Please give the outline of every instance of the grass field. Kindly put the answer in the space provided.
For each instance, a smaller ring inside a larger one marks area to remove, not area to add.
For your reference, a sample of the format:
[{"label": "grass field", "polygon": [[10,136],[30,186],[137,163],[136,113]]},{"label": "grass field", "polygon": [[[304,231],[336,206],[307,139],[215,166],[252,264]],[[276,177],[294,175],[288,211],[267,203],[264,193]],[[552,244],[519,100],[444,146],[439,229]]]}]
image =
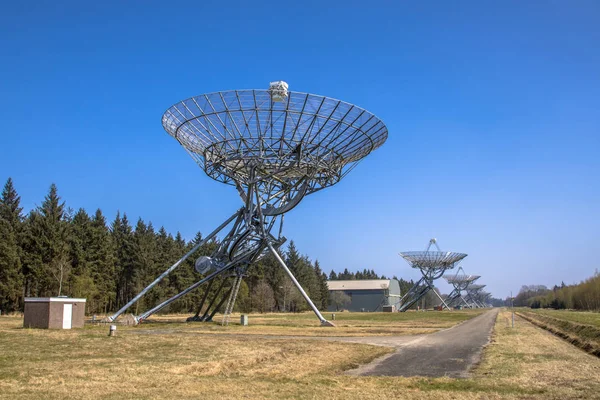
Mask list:
[{"label": "grass field", "polygon": [[[451,312],[439,312],[435,311],[398,313],[359,313],[337,312],[335,322],[337,328],[331,329],[320,327],[319,322],[313,313],[292,313],[252,314],[249,318],[249,326],[241,326],[239,322],[240,318],[239,314],[233,314],[228,327],[221,327],[222,316],[217,314],[214,318],[215,323],[185,323],[186,316],[177,315],[157,316],[146,321],[136,328],[161,331],[166,328],[170,331],[202,333],[276,335],[303,336],[368,336],[405,335],[427,333],[432,333],[455,325],[482,313],[482,310],[466,310]],[[331,319],[331,313],[326,313],[325,317]]]},{"label": "grass field", "polygon": [[544,310],[518,309],[517,312],[534,324],[555,334],[586,351],[595,355],[600,356],[600,313],[570,311],[566,310]]},{"label": "grass field", "polygon": [[[389,348],[358,344],[298,339],[271,339],[263,337],[214,335],[194,331],[200,329],[212,329],[165,322],[169,318],[139,327],[118,327],[118,337],[108,338],[106,326],[89,326],[82,330],[58,331],[23,329],[21,318],[0,316],[0,398],[15,399],[109,399],[132,398],[139,399],[204,398],[295,398],[364,399],[368,398],[439,399],[538,398],[543,399],[600,398],[600,359],[584,353],[567,343],[519,318],[515,329],[509,327],[509,312],[501,312],[498,317],[492,342],[485,350],[482,362],[469,379],[428,378],[360,377],[346,376],[342,372],[390,352]],[[429,314],[440,319],[439,325],[447,324],[448,313],[409,313],[403,314],[374,315],[372,322],[365,315],[338,317],[337,322],[345,322],[351,329],[392,328],[396,324],[421,326],[427,320],[422,314]],[[268,334],[274,327],[279,329],[288,316],[253,316],[255,334]],[[294,329],[312,331],[313,327],[304,327],[303,316],[293,316],[298,325]],[[232,325],[226,330],[237,331],[247,328]],[[338,330],[319,327],[319,333]],[[264,318],[264,325],[259,324],[260,318]]]},{"label": "grass field", "polygon": [[600,328],[600,313],[596,312],[575,311],[567,310],[538,309],[532,310],[527,308],[526,311],[536,314],[565,320],[576,323],[594,326]]}]

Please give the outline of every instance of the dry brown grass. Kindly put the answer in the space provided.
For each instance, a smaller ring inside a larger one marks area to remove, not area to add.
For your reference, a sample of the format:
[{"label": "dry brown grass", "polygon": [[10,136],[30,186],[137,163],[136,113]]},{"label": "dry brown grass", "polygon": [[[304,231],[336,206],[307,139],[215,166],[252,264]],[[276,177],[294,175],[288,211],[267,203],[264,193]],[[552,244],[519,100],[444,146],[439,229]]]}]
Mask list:
[{"label": "dry brown grass", "polygon": [[585,399],[600,398],[600,359],[587,354],[568,343],[516,316],[516,328],[510,327],[510,312],[501,312],[498,317],[492,342],[486,349],[484,360],[476,371],[474,377],[479,383],[490,387],[499,386],[509,386],[515,389],[521,388],[525,391],[538,392],[537,397],[547,399]]},{"label": "dry brown grass", "polygon": [[[321,328],[318,321],[312,312],[298,313],[283,313],[251,314],[249,318],[250,326],[240,326],[239,321],[240,314],[233,314],[228,328],[220,326],[222,316],[218,314],[214,317],[214,323],[185,323],[186,315],[162,315],[154,316],[136,328],[150,330],[158,332],[171,332],[234,334],[291,336],[377,336],[406,335],[431,333],[448,328],[482,313],[482,310],[462,310],[462,311],[390,313],[350,313],[346,312],[336,313],[336,329]],[[326,313],[325,318],[331,318],[331,313]]]},{"label": "dry brown grass", "polygon": [[82,330],[61,331],[26,329],[21,328],[22,320],[17,318],[0,318],[0,396],[7,398],[32,398],[55,399],[82,398],[215,398],[243,396],[260,397],[260,393],[285,393],[292,389],[284,384],[289,382],[296,392],[307,387],[307,382],[325,376],[335,377],[338,372],[369,361],[388,352],[387,348],[331,342],[317,343],[304,340],[251,340],[210,335],[164,334],[143,335],[119,326],[118,337],[107,338],[108,327],[104,326],[89,327]]},{"label": "dry brown grass", "polygon": [[[562,338],[572,344],[591,354],[600,357],[600,315],[594,315],[591,313],[587,313],[564,311],[550,313],[545,310],[541,312],[534,312],[521,308],[517,314],[535,325],[548,331]],[[572,321],[587,320],[593,321],[593,324],[584,324]],[[590,318],[583,314],[590,314]],[[581,317],[587,317],[586,319]]]},{"label": "dry brown grass", "polygon": [[555,337],[520,320],[514,330],[506,326],[508,313],[501,313],[496,324],[496,332],[493,343],[486,349],[482,364],[470,379],[436,379],[345,376],[340,372],[389,352],[387,348],[358,344],[292,339],[276,339],[232,337],[181,332],[170,334],[141,334],[139,330],[119,327],[118,337],[107,338],[108,328],[103,326],[67,331],[30,330],[21,328],[22,320],[18,318],[0,317],[0,397],[14,399],[95,399],[246,398],[291,398],[366,399],[370,398],[437,399],[550,398],[597,398],[599,393],[600,360],[584,353]]}]

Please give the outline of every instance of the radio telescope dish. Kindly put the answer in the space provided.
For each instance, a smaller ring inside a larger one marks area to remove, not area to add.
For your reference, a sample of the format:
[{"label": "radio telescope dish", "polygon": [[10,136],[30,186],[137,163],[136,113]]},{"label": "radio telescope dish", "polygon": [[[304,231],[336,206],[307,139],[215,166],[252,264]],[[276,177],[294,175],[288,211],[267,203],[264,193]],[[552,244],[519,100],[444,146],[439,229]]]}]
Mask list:
[{"label": "radio telescope dish", "polygon": [[484,306],[480,301],[482,289],[487,286],[484,284],[469,284],[465,289],[467,294],[466,296],[466,300],[471,306],[471,308],[483,308]]},{"label": "radio telescope dish", "polygon": [[449,284],[454,284],[458,286],[464,286],[466,288],[467,285],[481,277],[477,275],[469,275],[463,274],[465,275],[447,276],[443,276]]},{"label": "radio telescope dish", "polygon": [[[198,312],[190,319],[196,321],[209,321],[227,300],[223,323],[228,323],[244,273],[249,266],[269,252],[274,256],[311,307],[324,326],[334,325],[325,320],[283,261],[277,250],[287,240],[282,236],[283,214],[294,208],[307,195],[336,184],[365,157],[384,143],[388,135],[386,125],[373,114],[357,106],[335,99],[317,95],[290,91],[287,82],[275,81],[265,90],[233,90],[204,94],[181,101],[166,110],[162,118],[162,124],[167,133],[176,139],[200,166],[208,176],[218,181],[235,186],[244,205],[218,228],[194,246],[189,253],[173,265],[109,319],[114,320],[149,290],[190,256],[203,244],[225,230],[226,234],[210,256],[204,255],[196,260],[195,269],[203,278],[180,293],[135,318],[143,320],[204,283],[209,285],[198,307]],[[214,279],[219,276],[232,278],[229,286],[224,279],[209,303],[204,313],[200,315]]]},{"label": "radio telescope dish", "polygon": [[453,289],[446,299],[446,304],[450,307],[454,306],[461,300],[467,307],[472,308],[472,305],[465,300],[462,295],[462,292],[466,290],[467,287],[481,277],[477,275],[469,275],[465,273],[462,267],[459,268],[456,274],[447,275],[443,275],[443,277],[447,282],[453,286]]},{"label": "radio telescope dish", "polygon": [[416,251],[414,252],[404,252],[400,254],[405,260],[411,264],[411,267],[420,269],[422,268],[445,269],[452,268],[454,264],[466,257],[468,254],[450,252],[432,251]]},{"label": "radio telescope dish", "polygon": [[[433,281],[441,277],[446,270],[454,268],[456,264],[466,257],[468,254],[441,251],[435,238],[430,240],[425,251],[412,251],[399,253],[412,267],[420,270],[422,277],[400,300],[401,305],[398,310],[400,312],[406,311],[431,290],[436,294],[444,307],[449,308],[443,298],[434,290]],[[436,247],[437,251],[430,251],[432,244]]]},{"label": "radio telescope dish", "polygon": [[179,142],[211,178],[226,183],[246,188],[254,181],[260,186],[259,191],[266,204],[274,206],[291,187],[305,195],[336,184],[362,159],[385,142],[388,133],[385,125],[376,116],[361,108],[339,100],[311,94],[288,91],[285,82],[272,82],[270,90],[236,90],[212,93],[196,96],[175,104],[164,113],[162,120],[163,128]]},{"label": "radio telescope dish", "polygon": [[488,285],[482,284],[484,285],[478,284],[474,284],[467,286],[466,290],[475,291],[473,292],[479,291],[487,286]]}]

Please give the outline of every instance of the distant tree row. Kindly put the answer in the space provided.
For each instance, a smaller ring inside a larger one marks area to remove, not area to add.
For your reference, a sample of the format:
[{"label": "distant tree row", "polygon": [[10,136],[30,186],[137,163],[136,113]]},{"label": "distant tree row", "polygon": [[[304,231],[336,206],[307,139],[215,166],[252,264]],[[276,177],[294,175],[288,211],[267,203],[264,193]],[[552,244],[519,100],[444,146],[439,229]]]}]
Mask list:
[{"label": "distant tree row", "polygon": [[514,306],[527,306],[533,308],[575,309],[577,310],[600,311],[600,273],[596,270],[593,276],[577,284],[567,285],[563,282],[559,285],[555,285],[552,290],[543,285],[537,285],[523,286],[514,301]]},{"label": "distant tree row", "polygon": [[383,275],[379,276],[373,269],[369,270],[364,268],[363,271],[351,272],[346,268],[343,272],[337,273],[332,269],[329,275],[329,280],[359,280],[382,279],[389,279]]},{"label": "distant tree row", "polygon": [[[52,184],[48,193],[39,207],[24,215],[13,181],[9,178],[4,187],[0,199],[0,311],[7,312],[22,310],[24,297],[64,295],[87,298],[86,310],[90,313],[107,313],[117,310],[202,239],[200,232],[192,241],[186,242],[178,231],[174,237],[161,226],[157,231],[151,223],[139,218],[134,228],[125,213],[118,213],[109,225],[100,208],[90,215],[83,209],[73,212],[60,197],[56,185]],[[241,286],[236,305],[238,311],[301,311],[307,309],[307,304],[272,256],[266,256],[250,268]],[[137,313],[181,291],[202,277],[192,267],[196,256],[211,254],[218,242],[214,240],[202,245],[195,256],[191,257],[139,301],[130,312]],[[327,276],[322,271],[318,261],[313,262],[306,256],[299,253],[291,241],[283,257],[298,280],[319,308],[326,309],[328,304]],[[171,304],[164,312],[193,312],[205,290],[215,291],[219,285],[215,284],[209,289],[199,289]]]},{"label": "distant tree row", "polygon": [[495,298],[493,297],[489,299],[489,303],[493,306],[491,307],[500,307],[509,306],[511,305],[510,300],[511,299],[507,299]]}]

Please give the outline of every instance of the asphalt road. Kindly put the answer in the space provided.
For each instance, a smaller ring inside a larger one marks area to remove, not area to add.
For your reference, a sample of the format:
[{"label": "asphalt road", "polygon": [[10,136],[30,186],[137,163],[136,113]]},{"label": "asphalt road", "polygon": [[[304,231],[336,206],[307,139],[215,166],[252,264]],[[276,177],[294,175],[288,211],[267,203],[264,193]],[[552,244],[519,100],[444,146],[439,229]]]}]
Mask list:
[{"label": "asphalt road", "polygon": [[415,376],[464,378],[468,376],[469,369],[479,361],[483,347],[489,343],[491,333],[498,313],[498,309],[494,309],[451,328],[428,335],[419,335],[403,338],[402,342],[396,343],[396,351],[392,354],[376,360],[371,363],[347,372],[352,375],[373,376]]}]

